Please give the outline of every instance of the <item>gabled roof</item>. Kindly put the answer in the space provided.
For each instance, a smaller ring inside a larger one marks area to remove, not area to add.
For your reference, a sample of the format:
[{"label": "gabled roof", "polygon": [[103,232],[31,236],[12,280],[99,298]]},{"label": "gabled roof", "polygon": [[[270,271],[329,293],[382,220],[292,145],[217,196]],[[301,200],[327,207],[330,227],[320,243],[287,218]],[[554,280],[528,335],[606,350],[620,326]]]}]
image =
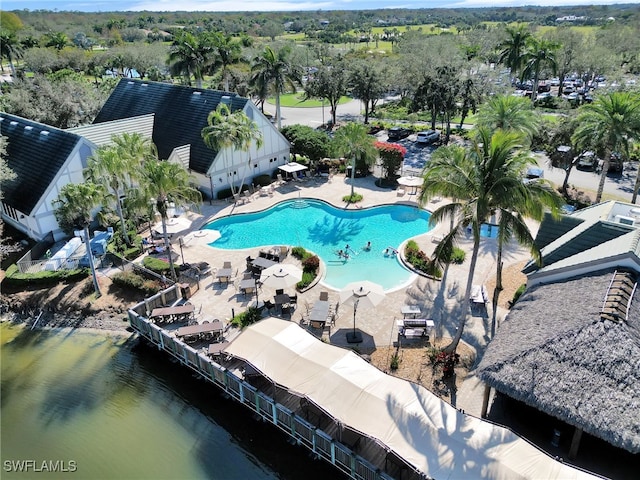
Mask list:
[{"label": "gabled roof", "polygon": [[540,225],[535,241],[536,246],[541,250],[545,247],[571,230],[584,221],[585,220],[572,215],[564,215],[557,220],[552,217],[550,213],[546,213]]},{"label": "gabled roof", "polygon": [[142,115],[155,114],[153,134],[153,141],[157,147],[160,159],[167,159],[176,147],[190,145],[191,150],[189,167],[195,172],[206,174],[218,153],[206,147],[200,132],[207,124],[207,116],[223,101],[228,102],[232,112],[244,108],[248,100],[233,93],[155,82],[127,79],[121,79],[94,121],[95,124]]},{"label": "gabled roof", "polygon": [[4,203],[26,214],[31,213],[71,154],[78,144],[84,140],[76,134],[6,113],[0,113],[0,134],[7,138],[6,157],[8,161],[8,165],[16,174],[16,179],[3,185],[4,195]]},{"label": "gabled roof", "polygon": [[68,131],[80,135],[93,143],[98,147],[112,144],[112,137],[115,135],[120,135],[124,133],[139,133],[145,138],[152,139],[154,119],[154,114],[140,116],[107,122],[99,124],[93,124],[66,129]]},{"label": "gabled roof", "polygon": [[[614,445],[634,453],[640,452],[640,424],[637,419],[640,408],[640,288],[635,284],[626,319],[614,320],[603,314],[604,299],[608,297],[615,274],[613,270],[605,270],[551,284],[540,284],[527,289],[512,309],[486,350],[478,368],[480,378],[498,391],[558,418]],[[638,273],[631,273],[632,278],[637,282]]]}]

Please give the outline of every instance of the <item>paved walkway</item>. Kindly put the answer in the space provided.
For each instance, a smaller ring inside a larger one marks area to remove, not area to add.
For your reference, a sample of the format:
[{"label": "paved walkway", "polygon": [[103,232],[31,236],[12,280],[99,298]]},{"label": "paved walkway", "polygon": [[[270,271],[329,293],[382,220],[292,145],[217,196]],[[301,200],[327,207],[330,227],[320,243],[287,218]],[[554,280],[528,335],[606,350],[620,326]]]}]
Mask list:
[{"label": "paved walkway", "polygon": [[[397,338],[396,320],[402,318],[400,307],[408,303],[420,305],[424,316],[435,320],[437,337],[452,337],[462,311],[460,307],[464,292],[468,270],[468,260],[462,265],[450,265],[442,281],[435,281],[416,275],[408,287],[387,294],[385,300],[374,311],[358,310],[358,327],[363,333],[364,341],[355,348],[362,352],[393,344]],[[289,183],[277,188],[273,197],[255,196],[249,203],[234,206],[221,200],[203,204],[200,215],[192,215],[192,229],[197,229],[215,218],[231,214],[261,210],[285,199],[304,198],[318,198],[339,206],[344,206],[341,198],[350,193],[350,179],[337,174],[331,182],[324,180]],[[203,316],[225,320],[242,311],[255,301],[255,297],[244,297],[235,289],[233,281],[224,286],[210,276],[200,280],[201,288],[191,299]],[[182,252],[185,262],[207,261],[213,268],[220,268],[224,261],[231,261],[234,273],[241,274],[245,269],[247,255],[257,256],[258,249],[236,251],[224,250],[204,245],[183,246]],[[348,207],[356,208],[395,203],[415,203],[415,195],[398,197],[394,190],[381,189],[375,185],[375,176],[354,179],[356,191],[365,197],[361,205]],[[489,311],[482,315],[470,317],[462,339],[480,354],[488,342]],[[487,238],[483,240],[474,278],[474,284],[482,284],[495,273],[496,240]],[[458,392],[457,406],[472,414],[480,415],[481,394],[472,376]],[[353,326],[353,309],[342,307],[328,338],[333,345],[348,346],[345,335]],[[317,299],[321,290],[328,290],[332,301],[338,301],[338,292],[319,284],[299,296],[298,305],[290,320],[299,322],[306,307]],[[431,235],[446,231],[447,227],[440,225],[430,232],[414,238],[426,253],[431,254],[435,246]],[[504,253],[505,265],[529,258],[528,251],[511,244]],[[275,292],[262,288],[259,292],[260,300],[270,298]],[[472,243],[468,238],[459,245],[467,251],[470,259]],[[441,203],[433,203],[425,207],[433,212]],[[174,249],[180,254],[180,249],[174,236]],[[291,254],[284,262],[296,262]]]}]

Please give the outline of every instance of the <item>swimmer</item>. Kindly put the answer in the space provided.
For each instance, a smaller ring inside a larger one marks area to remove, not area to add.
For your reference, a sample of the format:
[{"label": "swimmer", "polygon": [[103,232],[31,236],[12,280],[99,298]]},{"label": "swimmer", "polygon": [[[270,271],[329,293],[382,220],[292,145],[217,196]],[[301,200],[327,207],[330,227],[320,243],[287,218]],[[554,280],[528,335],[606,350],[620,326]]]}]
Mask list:
[{"label": "swimmer", "polygon": [[366,245],[363,248],[363,250],[367,251],[371,250],[371,243],[369,240]]},{"label": "swimmer", "polygon": [[348,251],[350,249],[350,245],[348,244],[346,244],[345,249],[345,251]]},{"label": "swimmer", "polygon": [[339,250],[337,253],[337,254],[339,257],[343,257],[345,255],[343,251],[344,250]]}]

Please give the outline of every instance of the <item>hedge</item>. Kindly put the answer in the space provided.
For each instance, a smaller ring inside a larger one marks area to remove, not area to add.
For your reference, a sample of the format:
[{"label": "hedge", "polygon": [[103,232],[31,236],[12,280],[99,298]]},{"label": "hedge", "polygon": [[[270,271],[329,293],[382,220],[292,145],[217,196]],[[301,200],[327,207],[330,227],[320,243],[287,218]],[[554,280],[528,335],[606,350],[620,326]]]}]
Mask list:
[{"label": "hedge", "polygon": [[3,283],[8,286],[24,287],[25,286],[49,286],[57,284],[61,282],[70,281],[78,281],[87,277],[90,273],[88,268],[82,268],[70,270],[64,269],[53,271],[44,270],[36,273],[20,273],[17,265],[13,264],[6,270],[6,276]]}]

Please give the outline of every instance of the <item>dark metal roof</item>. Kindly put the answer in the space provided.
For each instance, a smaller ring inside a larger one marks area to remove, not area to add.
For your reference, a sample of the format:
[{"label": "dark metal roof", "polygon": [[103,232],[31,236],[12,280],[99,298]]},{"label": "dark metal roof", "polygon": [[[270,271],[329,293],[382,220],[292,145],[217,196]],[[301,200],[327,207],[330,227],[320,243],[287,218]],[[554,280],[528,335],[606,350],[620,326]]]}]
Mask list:
[{"label": "dark metal roof", "polygon": [[495,337],[488,346],[478,368],[478,375],[485,382],[499,391],[562,420],[610,443],[633,453],[640,453],[640,427],[638,421],[638,412],[640,408],[640,290],[637,286],[628,306],[627,318],[613,321],[601,316],[603,301],[615,275],[614,271],[607,270],[569,279],[558,283],[537,285],[529,289],[522,295],[498,330]]},{"label": "dark metal roof", "polygon": [[229,105],[232,112],[244,108],[248,100],[233,93],[154,82],[122,78],[93,122],[97,123],[154,113],[153,141],[157,147],[160,159],[167,159],[176,147],[190,145],[190,169],[201,174],[206,174],[217,153],[206,146],[201,136],[201,130],[206,126],[209,113],[215,109],[224,97],[228,97]]},{"label": "dark metal roof", "polygon": [[30,215],[78,143],[82,141],[82,137],[75,134],[2,112],[0,116],[0,134],[7,138],[6,150],[8,165],[16,174],[16,179],[3,185],[5,203],[21,212]]},{"label": "dark metal roof", "polygon": [[563,215],[558,219],[554,219],[550,213],[546,213],[540,225],[535,241],[536,246],[541,249],[560,237],[584,221],[584,219],[568,215]]}]

